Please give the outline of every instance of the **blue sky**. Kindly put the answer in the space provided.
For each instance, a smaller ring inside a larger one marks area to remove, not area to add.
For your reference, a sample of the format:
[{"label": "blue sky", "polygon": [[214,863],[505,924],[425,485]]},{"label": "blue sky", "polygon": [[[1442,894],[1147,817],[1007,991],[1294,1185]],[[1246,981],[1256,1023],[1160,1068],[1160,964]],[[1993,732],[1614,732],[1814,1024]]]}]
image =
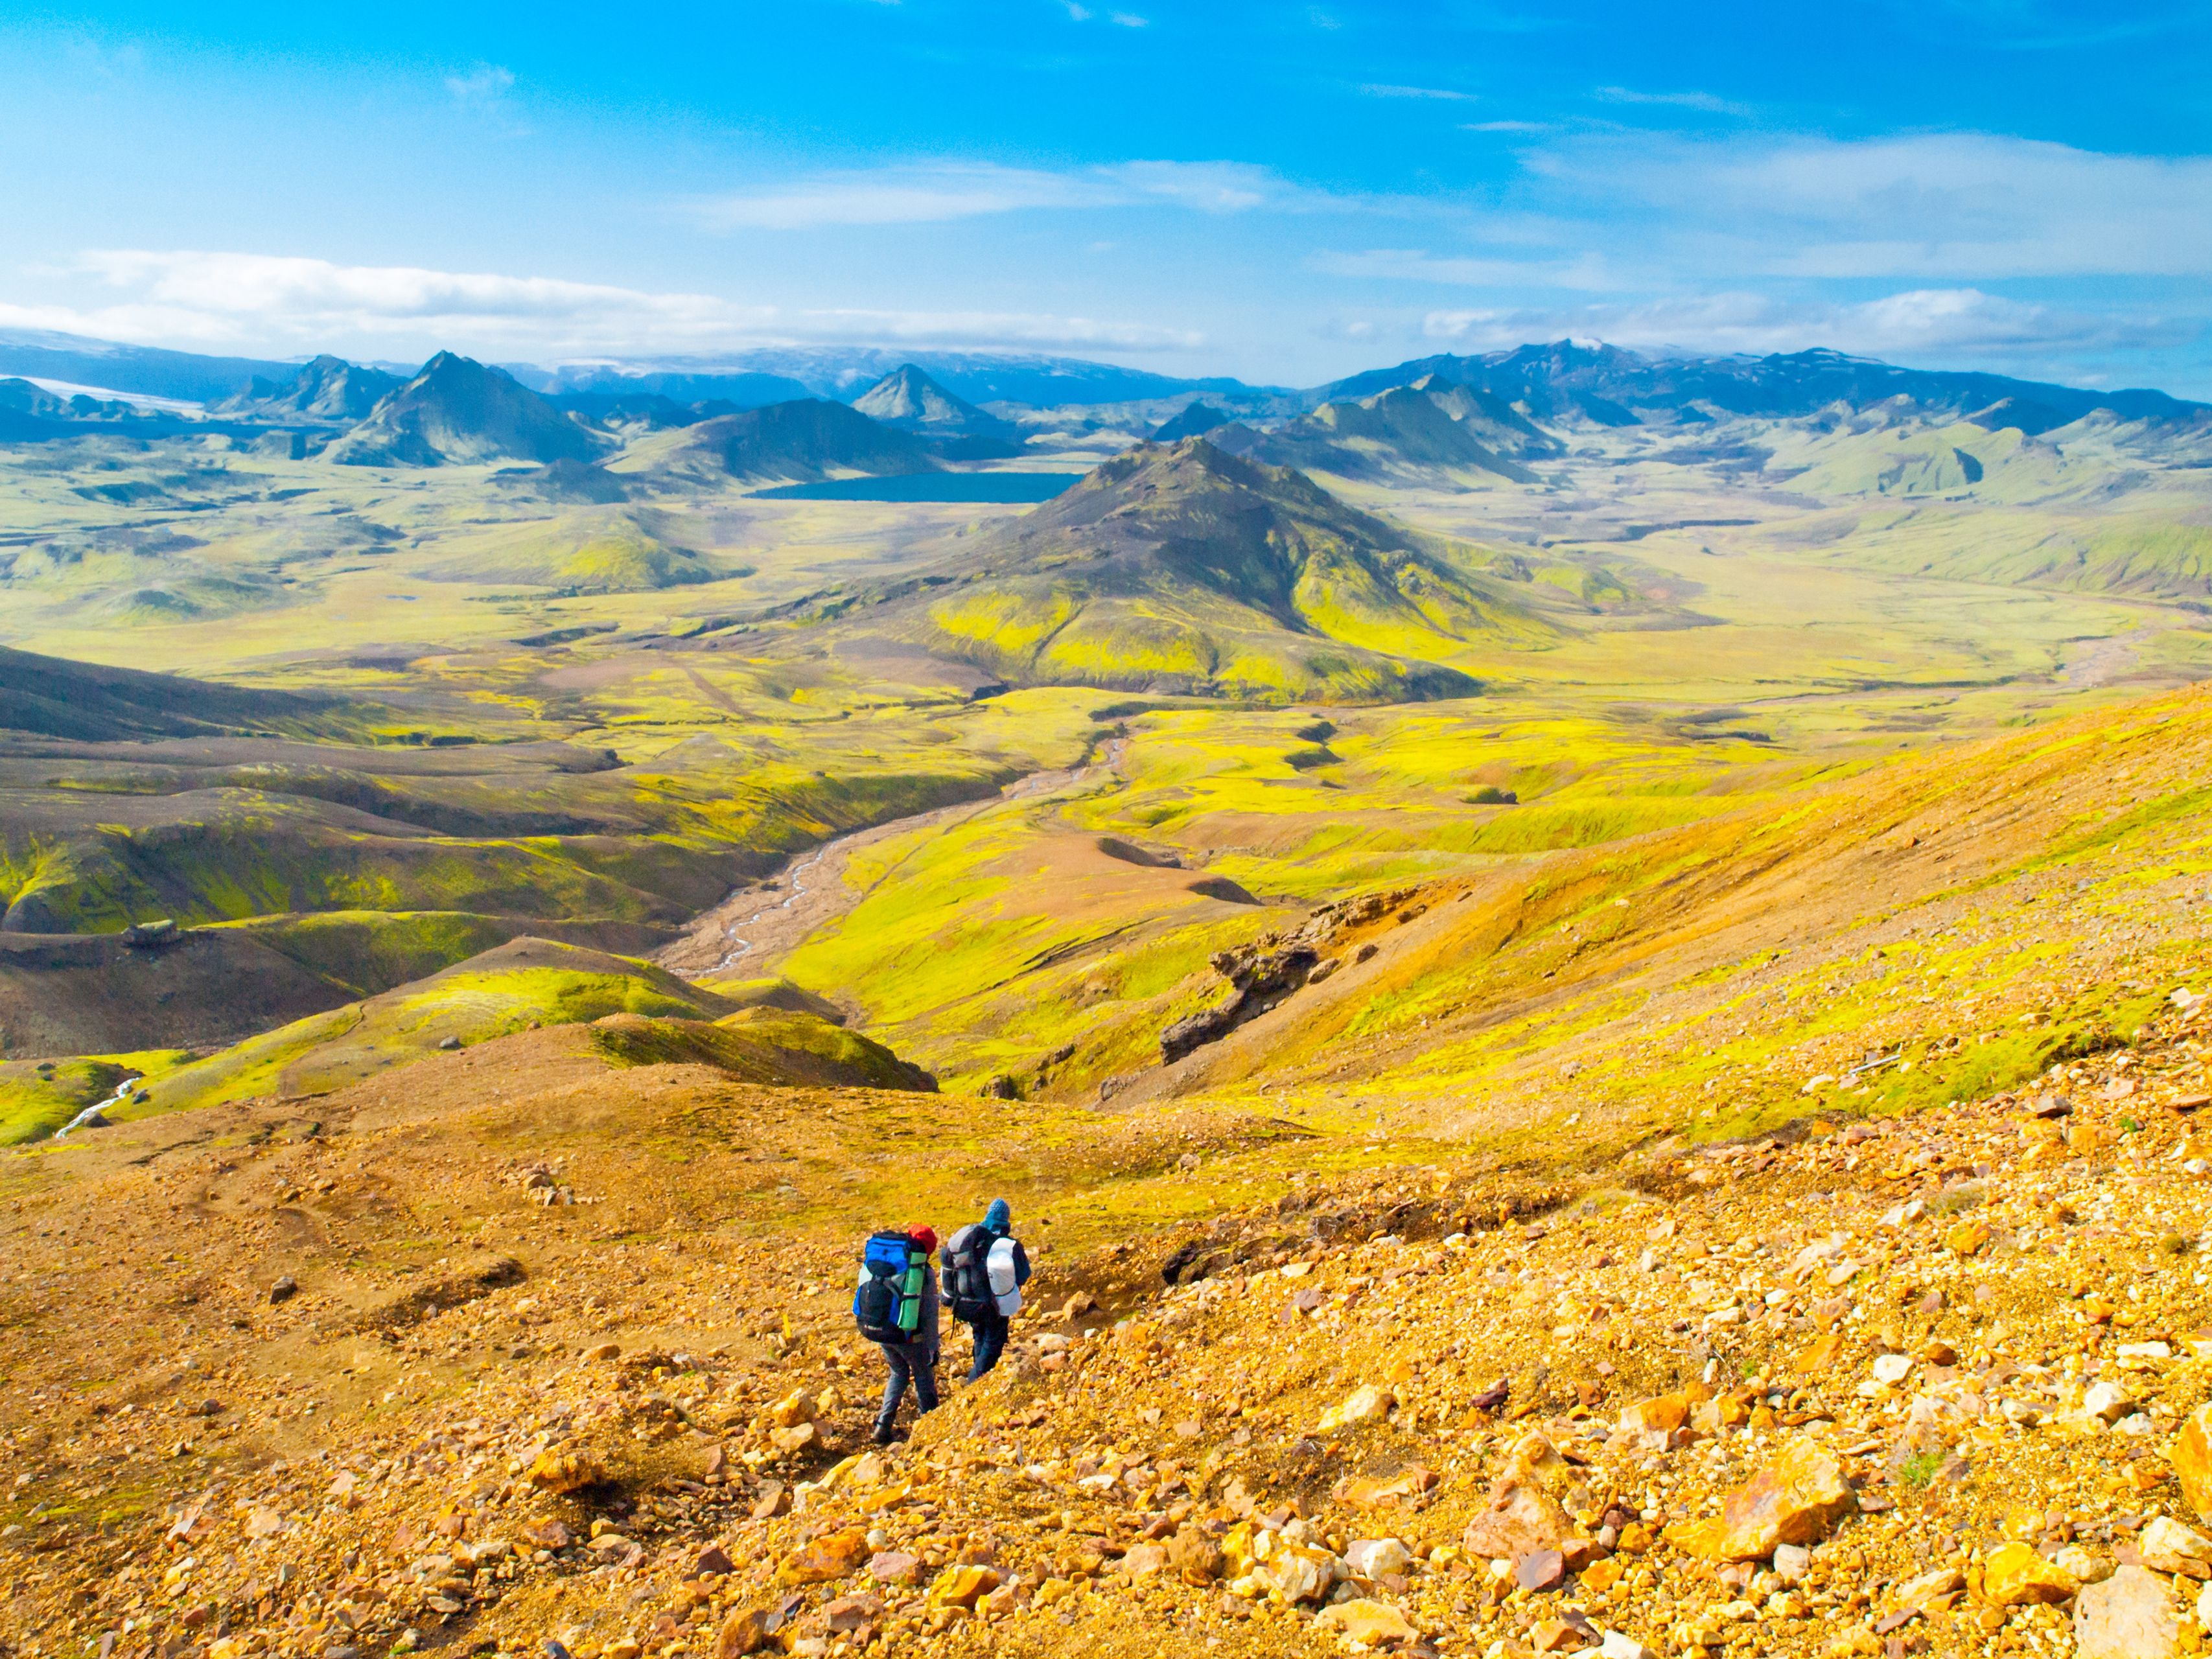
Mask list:
[{"label": "blue sky", "polygon": [[509,360],[706,356],[758,343],[848,342],[1045,351],[1297,385],[1436,350],[1473,350],[1570,334],[1650,349],[1765,351],[1822,344],[1893,360],[2212,394],[2212,7],[1943,0],[1832,6],[1220,0],[793,0],[592,7],[386,4],[373,9],[214,3],[8,9],[0,34],[0,326],[52,328],[202,349],[415,359],[441,345]]}]

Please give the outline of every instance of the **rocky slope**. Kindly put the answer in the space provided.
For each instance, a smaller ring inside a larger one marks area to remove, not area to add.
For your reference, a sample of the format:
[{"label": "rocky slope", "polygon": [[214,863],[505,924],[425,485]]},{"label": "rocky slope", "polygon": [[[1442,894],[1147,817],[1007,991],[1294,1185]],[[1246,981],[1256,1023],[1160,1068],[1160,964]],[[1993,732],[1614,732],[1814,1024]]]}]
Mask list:
[{"label": "rocky slope", "polygon": [[[1888,1123],[1817,1116],[1748,1144],[1654,1146],[1607,1168],[1449,1160],[1344,1176],[1306,1144],[1273,1203],[1113,1237],[1081,1199],[1117,1166],[1220,1193],[1253,1140],[1218,1117],[1105,1124],[1079,1154],[1042,1152],[1064,1122],[1029,1121],[1040,1185],[1024,1207],[1042,1267],[1008,1364],[884,1452],[863,1439],[878,1366],[847,1329],[848,1230],[809,1188],[846,1121],[955,1140],[975,1123],[957,1104],[922,1118],[887,1097],[750,1094],[681,1068],[648,1068],[612,1092],[538,1034],[443,1063],[441,1075],[295,1107],[18,1165],[9,1172],[10,1328],[7,1639],[27,1654],[102,1641],[121,1654],[544,1650],[617,1659],[648,1653],[1152,1652],[1164,1629],[1212,1652],[2194,1652],[2212,1495],[2212,1350],[2197,1251],[2209,1205],[2201,999],[2183,985],[2127,1046],[2057,1066],[2027,1089]],[[975,1170],[925,1193],[864,1176],[849,1205],[944,1213]],[[681,1182],[605,1132],[617,1122],[691,1158]]]}]

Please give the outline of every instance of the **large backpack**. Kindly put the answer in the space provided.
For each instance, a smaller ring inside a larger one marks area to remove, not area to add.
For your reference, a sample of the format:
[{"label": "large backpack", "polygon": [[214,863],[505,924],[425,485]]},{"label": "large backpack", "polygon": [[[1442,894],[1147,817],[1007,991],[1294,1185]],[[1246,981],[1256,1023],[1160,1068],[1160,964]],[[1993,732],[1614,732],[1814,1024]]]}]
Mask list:
[{"label": "large backpack", "polygon": [[903,1345],[914,1340],[921,1322],[927,1274],[927,1253],[903,1231],[883,1231],[870,1236],[861,1255],[862,1272],[854,1296],[854,1314],[860,1333],[870,1341]]},{"label": "large backpack", "polygon": [[989,1281],[987,1257],[994,1237],[979,1224],[970,1224],[957,1231],[944,1246],[942,1280],[945,1298],[956,1319],[971,1324],[994,1314],[998,1305]]}]

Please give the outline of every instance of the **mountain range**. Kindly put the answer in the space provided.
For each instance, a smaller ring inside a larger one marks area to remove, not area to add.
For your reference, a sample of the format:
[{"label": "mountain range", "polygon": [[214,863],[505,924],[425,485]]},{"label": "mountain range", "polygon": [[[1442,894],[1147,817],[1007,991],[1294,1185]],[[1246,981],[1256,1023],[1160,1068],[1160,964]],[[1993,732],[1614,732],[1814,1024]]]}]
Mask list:
[{"label": "mountain range", "polygon": [[[1176,396],[1100,404],[1070,429],[1171,442],[1205,432],[1218,450],[1354,483],[1475,489],[1502,481],[1530,483],[1574,431],[1729,431],[1716,441],[1776,483],[1797,477],[1814,495],[1930,495],[1967,489],[2039,501],[2104,486],[2098,462],[2082,469],[2081,443],[2111,460],[2189,467],[2212,457],[2212,408],[2152,391],[2100,392],[1972,374],[1908,369],[1825,351],[1717,359],[1668,358],[1565,341],[1486,355],[1426,356],[1293,396],[1180,387]],[[1003,398],[987,410],[960,388],[1052,397],[1158,382],[1060,359],[1006,360],[1000,379],[975,356],[902,358],[855,391],[851,372],[879,361],[867,353],[794,352],[735,366],[510,371],[443,351],[409,376],[325,355],[299,366],[158,353],[58,336],[0,335],[0,369],[18,360],[120,382],[204,392],[228,380],[229,393],[206,400],[204,415],[0,379],[0,441],[39,442],[116,426],[140,440],[219,433],[273,453],[343,465],[418,467],[508,463],[588,469],[548,477],[562,499],[613,501],[624,489],[593,465],[620,454],[619,471],[647,479],[778,483],[935,471],[945,465],[1009,459],[1066,422]],[[808,390],[829,380],[845,382],[834,398]]]},{"label": "mountain range", "polygon": [[1729,417],[1799,418],[1838,404],[1862,410],[1900,399],[1921,412],[1960,416],[1996,410],[2002,424],[2037,435],[2103,408],[2127,419],[2200,423],[2212,416],[2212,407],[2150,390],[2097,391],[2027,381],[1990,374],[1910,369],[1824,349],[1753,357],[1652,357],[1613,346],[1561,341],[1479,356],[1438,355],[1360,374],[1319,388],[1325,399],[1360,398],[1428,378],[1480,391],[1539,422],[1579,419],[1601,426],[1702,422]]}]

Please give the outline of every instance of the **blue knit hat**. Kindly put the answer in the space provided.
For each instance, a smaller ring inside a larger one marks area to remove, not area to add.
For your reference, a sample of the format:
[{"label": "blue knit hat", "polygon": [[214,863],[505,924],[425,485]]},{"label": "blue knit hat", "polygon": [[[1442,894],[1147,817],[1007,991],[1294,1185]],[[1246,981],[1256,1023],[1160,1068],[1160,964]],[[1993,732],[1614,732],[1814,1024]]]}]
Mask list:
[{"label": "blue knit hat", "polygon": [[983,1224],[987,1231],[1004,1234],[1011,1228],[1011,1211],[1008,1203],[1003,1198],[993,1200],[988,1209]]}]

